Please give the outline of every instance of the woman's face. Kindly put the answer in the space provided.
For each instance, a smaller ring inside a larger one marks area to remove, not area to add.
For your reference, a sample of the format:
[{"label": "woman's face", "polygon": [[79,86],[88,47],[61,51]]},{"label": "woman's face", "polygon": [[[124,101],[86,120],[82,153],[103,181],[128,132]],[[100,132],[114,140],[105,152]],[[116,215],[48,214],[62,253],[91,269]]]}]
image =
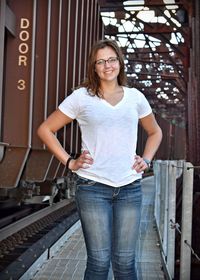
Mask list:
[{"label": "woman's face", "polygon": [[101,81],[110,81],[117,80],[120,70],[120,65],[116,52],[110,47],[105,47],[103,48],[98,50],[96,56],[95,70]]}]

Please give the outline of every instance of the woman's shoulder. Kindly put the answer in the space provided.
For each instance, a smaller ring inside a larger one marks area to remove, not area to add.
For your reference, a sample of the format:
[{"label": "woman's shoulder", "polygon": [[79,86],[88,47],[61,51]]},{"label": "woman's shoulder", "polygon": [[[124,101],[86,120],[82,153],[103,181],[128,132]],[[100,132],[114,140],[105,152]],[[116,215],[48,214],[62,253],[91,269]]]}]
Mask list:
[{"label": "woman's shoulder", "polygon": [[81,95],[89,93],[88,92],[86,88],[84,87],[77,87],[79,88],[75,88],[72,92],[72,94],[77,95]]},{"label": "woman's shoulder", "polygon": [[87,89],[84,87],[78,87],[80,88],[76,88],[71,91],[71,93],[66,96],[66,99],[77,100],[77,99],[80,100],[86,96],[88,95]]},{"label": "woman's shoulder", "polygon": [[127,91],[126,92],[134,94],[132,93],[141,94],[142,94],[142,92],[136,88],[134,87],[130,87],[126,86],[123,88]]},{"label": "woman's shoulder", "polygon": [[135,98],[137,95],[137,98],[141,98],[140,97],[144,96],[144,95],[141,91],[134,87],[124,87],[124,90],[130,98]]}]

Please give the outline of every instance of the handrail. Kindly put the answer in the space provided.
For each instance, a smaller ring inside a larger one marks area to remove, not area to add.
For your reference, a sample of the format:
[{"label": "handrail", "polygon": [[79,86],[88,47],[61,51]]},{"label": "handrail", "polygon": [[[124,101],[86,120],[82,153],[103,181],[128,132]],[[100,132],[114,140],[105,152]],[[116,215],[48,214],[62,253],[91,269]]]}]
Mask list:
[{"label": "handrail", "polygon": [[[191,244],[192,234],[192,213],[193,183],[194,169],[192,164],[183,160],[175,161],[168,161],[156,160],[154,164],[155,184],[156,188],[155,195],[155,203],[154,214],[162,251],[161,254],[169,279],[174,279],[175,267],[175,230],[177,229],[181,235],[180,264],[180,280],[186,280],[190,279],[191,265],[191,251],[188,244]],[[183,175],[182,203],[181,232],[176,222],[176,179]]]}]

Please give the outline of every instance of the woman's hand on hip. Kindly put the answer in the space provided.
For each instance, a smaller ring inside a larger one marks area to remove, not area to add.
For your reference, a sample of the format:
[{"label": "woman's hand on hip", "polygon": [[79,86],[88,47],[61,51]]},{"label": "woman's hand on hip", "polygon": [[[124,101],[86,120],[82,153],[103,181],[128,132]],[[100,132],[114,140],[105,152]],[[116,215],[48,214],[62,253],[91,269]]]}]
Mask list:
[{"label": "woman's hand on hip", "polygon": [[87,169],[88,168],[93,164],[93,160],[89,152],[85,150],[80,156],[76,159],[71,160],[69,164],[69,169],[73,171],[76,171],[81,168]]},{"label": "woman's hand on hip", "polygon": [[139,173],[147,169],[148,167],[147,163],[145,162],[143,158],[137,155],[135,157],[135,161],[132,167],[132,169],[133,169],[138,173]]}]

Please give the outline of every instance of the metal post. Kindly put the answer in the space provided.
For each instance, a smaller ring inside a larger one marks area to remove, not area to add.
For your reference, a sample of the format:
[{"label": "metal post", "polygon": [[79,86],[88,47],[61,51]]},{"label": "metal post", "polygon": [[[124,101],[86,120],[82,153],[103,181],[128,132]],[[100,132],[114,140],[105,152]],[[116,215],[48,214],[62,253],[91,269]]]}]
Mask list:
[{"label": "metal post", "polygon": [[191,251],[190,249],[185,242],[186,241],[190,244],[191,244],[192,234],[192,214],[193,206],[192,208],[193,198],[193,172],[194,174],[193,165],[190,163],[186,162],[184,163],[183,176],[183,184],[182,205],[182,220],[181,227],[182,231],[181,238],[181,244],[180,265],[180,280],[186,280],[190,279],[191,263]]},{"label": "metal post", "polygon": [[164,183],[163,193],[164,197],[163,206],[164,210],[163,215],[163,248],[164,256],[166,259],[167,255],[167,251],[168,235],[168,226],[169,228],[168,219],[169,201],[169,182],[168,184],[169,176],[168,169],[169,161],[165,161],[165,163],[163,167],[164,173],[164,179],[163,177]]},{"label": "metal post", "polygon": [[176,164],[177,166],[176,161],[169,161],[168,172],[169,177],[168,184],[169,191],[168,196],[168,221],[167,219],[168,227],[168,234],[167,253],[167,266],[168,272],[172,280],[174,277],[174,272],[175,252],[175,229],[170,227],[170,221],[174,222],[175,224],[176,218],[176,175],[177,171]]},{"label": "metal post", "polygon": [[154,167],[153,165],[155,177],[155,183],[156,187],[155,194],[155,201],[154,214],[157,226],[157,228],[159,228],[159,224],[160,208],[160,187],[161,181],[160,177],[161,179],[160,172],[160,165],[161,161],[159,160],[158,160],[154,162]]},{"label": "metal post", "polygon": [[[165,195],[166,183],[165,185],[166,179],[166,161],[162,161],[160,171],[161,169],[161,177],[160,194],[160,219],[159,223],[160,237],[162,242],[163,242],[164,234],[164,227],[165,209]],[[163,244],[162,245],[163,247]]]}]

